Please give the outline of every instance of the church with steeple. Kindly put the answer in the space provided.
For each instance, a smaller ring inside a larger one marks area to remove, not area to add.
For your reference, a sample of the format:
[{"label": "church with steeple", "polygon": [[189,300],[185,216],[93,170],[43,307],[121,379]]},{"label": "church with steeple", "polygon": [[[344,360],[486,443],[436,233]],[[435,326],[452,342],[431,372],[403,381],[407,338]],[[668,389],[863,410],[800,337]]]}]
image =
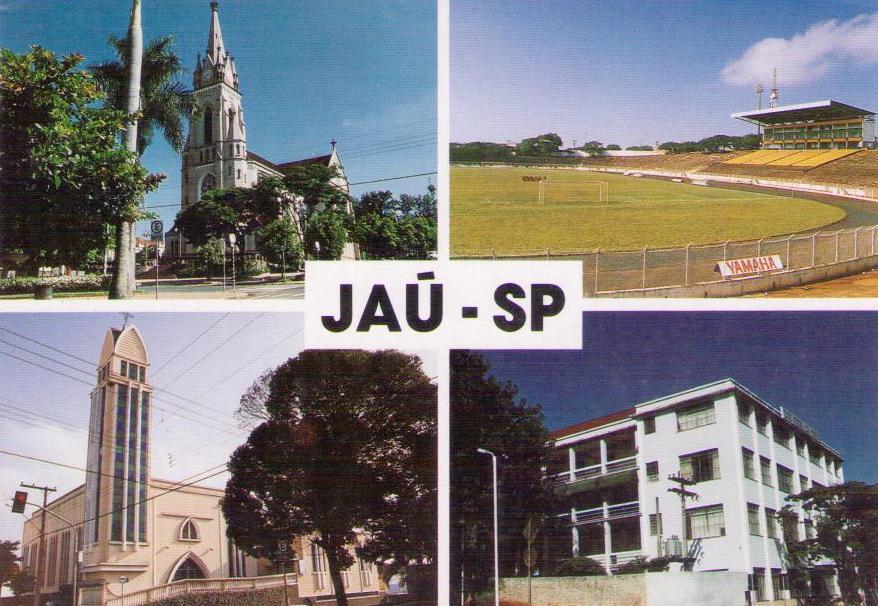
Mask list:
[{"label": "church with steeple", "polygon": [[[235,61],[224,42],[219,19],[219,3],[215,0],[210,3],[211,18],[205,55],[198,54],[192,82],[193,92],[201,111],[189,121],[188,135],[182,155],[181,182],[181,211],[198,202],[206,191],[218,188],[251,187],[262,178],[270,176],[283,177],[296,167],[312,164],[320,164],[338,169],[338,176],[334,181],[335,186],[349,194],[349,184],[333,140],[328,154],[279,163],[270,161],[249,149],[242,93]],[[175,226],[166,236],[166,252],[172,257],[183,257],[196,251]],[[355,247],[349,242],[341,258],[352,259],[356,257]],[[248,236],[244,246],[245,253],[255,250],[255,236]]]}]

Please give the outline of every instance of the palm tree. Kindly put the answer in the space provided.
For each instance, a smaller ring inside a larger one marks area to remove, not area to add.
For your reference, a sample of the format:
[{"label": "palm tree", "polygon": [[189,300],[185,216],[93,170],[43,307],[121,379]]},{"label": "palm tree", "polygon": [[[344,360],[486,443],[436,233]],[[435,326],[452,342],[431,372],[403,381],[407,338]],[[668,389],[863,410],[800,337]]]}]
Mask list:
[{"label": "palm tree", "polygon": [[[137,152],[141,156],[152,141],[155,131],[161,130],[166,140],[176,152],[180,153],[185,142],[185,122],[196,110],[197,104],[189,89],[175,79],[183,72],[182,62],[173,50],[173,37],[169,35],[154,39],[143,49],[140,100],[141,117],[138,123]],[[118,58],[92,66],[91,70],[97,82],[107,96],[107,104],[125,110],[127,92],[124,61],[127,51],[127,39],[110,36],[109,43],[114,48]]]},{"label": "palm tree", "polygon": [[[110,37],[109,42],[116,52],[117,59],[95,65],[91,69],[98,84],[107,96],[107,104],[130,114],[139,108],[140,118],[128,131],[125,144],[140,157],[150,143],[156,130],[161,130],[166,140],[177,153],[181,152],[185,141],[184,121],[196,111],[196,101],[187,89],[176,80],[183,70],[181,59],[173,52],[173,38],[167,35],[154,40],[143,49],[139,15],[140,11],[140,0],[135,0],[132,15],[132,24],[127,38]],[[133,224],[123,222],[116,226],[116,259],[110,298],[127,298],[133,296],[136,286],[133,246],[134,242]],[[139,88],[132,86],[133,69],[129,71],[129,39],[133,41],[131,64],[137,59]],[[134,135],[136,139],[128,142],[129,135]]]}]

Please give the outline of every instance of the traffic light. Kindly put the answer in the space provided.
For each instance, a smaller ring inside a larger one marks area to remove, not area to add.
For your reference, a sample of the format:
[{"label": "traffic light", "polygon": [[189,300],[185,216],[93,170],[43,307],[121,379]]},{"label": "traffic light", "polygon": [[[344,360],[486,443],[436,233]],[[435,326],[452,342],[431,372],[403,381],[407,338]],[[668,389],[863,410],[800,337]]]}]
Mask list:
[{"label": "traffic light", "polygon": [[23,491],[16,491],[14,496],[12,508],[12,513],[24,513],[27,502],[28,493]]}]

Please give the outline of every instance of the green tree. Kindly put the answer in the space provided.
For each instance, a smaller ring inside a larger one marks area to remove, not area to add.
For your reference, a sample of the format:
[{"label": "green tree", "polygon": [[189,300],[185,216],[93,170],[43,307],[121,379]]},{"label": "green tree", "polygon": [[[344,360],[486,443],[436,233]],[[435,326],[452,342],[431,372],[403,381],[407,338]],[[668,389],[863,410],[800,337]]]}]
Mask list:
[{"label": "green tree", "polygon": [[536,137],[523,139],[517,146],[516,150],[519,155],[526,156],[549,156],[558,152],[563,143],[559,135],[552,133],[548,133]]},{"label": "green tree", "polygon": [[13,576],[10,580],[7,585],[14,595],[18,596],[30,593],[34,590],[35,580],[32,574],[28,570],[24,569]]},{"label": "green tree", "polygon": [[257,238],[257,250],[268,262],[276,266],[282,266],[290,268],[298,268],[304,260],[304,250],[297,229],[297,225],[291,217],[284,216],[264,225],[256,232]]},{"label": "green tree", "polygon": [[269,380],[269,394],[263,399],[268,419],[253,430],[246,443],[235,451],[228,466],[231,474],[222,504],[230,538],[253,556],[275,559],[277,540],[307,535],[324,550],[338,605],[345,606],[348,601],[340,573],[355,562],[348,549],[359,542],[361,558],[392,560],[403,566],[413,560],[435,560],[437,500],[436,449],[437,411],[436,386],[424,375],[418,357],[394,351],[306,350],[275,370]]},{"label": "green tree", "polygon": [[19,542],[15,541],[0,541],[0,588],[8,584],[20,571],[20,559],[16,553],[19,548]]},{"label": "green tree", "polygon": [[611,150],[615,151],[617,150],[621,150],[621,148],[619,145],[615,144],[608,144],[605,149],[607,150]]},{"label": "green tree", "polygon": [[306,234],[305,243],[308,254],[314,258],[325,260],[334,260],[340,258],[346,244],[350,239],[348,229],[351,222],[351,218],[347,211],[337,207],[332,207],[311,214],[306,225]]},{"label": "green tree", "polygon": [[[493,575],[492,474],[490,458],[476,452],[478,448],[490,450],[498,456],[501,574],[515,574],[521,567],[525,544],[522,532],[529,516],[539,517],[553,510],[554,497],[552,486],[541,471],[549,458],[548,434],[543,424],[543,416],[539,406],[531,406],[518,398],[516,386],[489,376],[489,366],[481,355],[466,351],[452,351],[450,392],[451,480],[450,515],[452,528],[450,542],[452,592],[472,595],[486,588]],[[460,588],[461,578],[465,586]]]},{"label": "green tree", "polygon": [[860,591],[864,594],[866,606],[878,606],[878,484],[868,485],[861,482],[849,482],[839,485],[824,487],[816,487],[788,498],[800,506],[813,521],[816,537],[797,541],[798,514],[793,506],[787,505],[781,513],[781,517],[784,522],[787,549],[799,575],[794,575],[794,583],[803,584],[798,576],[809,566],[824,558],[830,558],[836,567],[841,595],[845,604],[861,604]]},{"label": "green tree", "polygon": [[52,52],[37,46],[20,55],[4,49],[0,51],[0,132],[4,153],[0,154],[0,180],[4,200],[0,208],[0,223],[3,227],[0,251],[21,253],[26,257],[25,266],[32,271],[39,266],[65,264],[79,267],[109,242],[105,225],[125,221],[132,222],[144,216],[132,201],[157,188],[164,175],[151,175],[135,162],[135,156],[118,143],[119,134],[125,129],[127,117],[123,112],[97,106],[103,97],[90,75],[77,69],[83,58],[74,54],[59,58]]},{"label": "green tree", "polygon": [[212,239],[198,247],[196,250],[200,260],[204,264],[207,277],[212,278],[214,268],[221,267],[224,261],[224,244],[222,240],[216,239]]},{"label": "green tree", "polygon": [[452,163],[459,162],[474,162],[501,161],[509,159],[513,156],[515,149],[509,145],[486,142],[471,142],[467,143],[450,143],[450,160]]}]

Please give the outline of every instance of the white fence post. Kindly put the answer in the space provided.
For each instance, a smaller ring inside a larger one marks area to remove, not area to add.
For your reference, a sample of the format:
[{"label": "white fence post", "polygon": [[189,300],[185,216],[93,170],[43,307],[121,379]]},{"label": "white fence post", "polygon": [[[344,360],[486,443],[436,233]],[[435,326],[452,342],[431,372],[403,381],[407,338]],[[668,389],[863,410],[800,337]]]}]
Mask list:
[{"label": "white fence post", "polygon": [[761,238],[757,243],[757,257],[762,256],[762,243],[764,239],[765,238]]},{"label": "white fence post", "polygon": [[839,259],[839,252],[840,234],[842,230],[837,230],[835,236],[835,263],[838,263]]},{"label": "white fence post", "polygon": [[728,240],[723,243],[723,261],[727,261],[727,248],[730,241]]},{"label": "white fence post", "polygon": [[790,259],[791,241],[794,235],[790,235],[787,239],[786,246],[786,268],[789,269],[790,267]]},{"label": "white fence post", "polygon": [[598,247],[595,252],[595,262],[594,289],[594,293],[598,293],[598,283],[599,267],[599,263],[600,247]]},{"label": "white fence post", "polygon": [[492,248],[491,250],[491,254],[492,260],[496,260],[496,257],[495,248]]},{"label": "white fence post", "polygon": [[684,285],[687,286],[689,285],[689,275],[690,253],[690,248],[692,244],[690,243],[685,247],[686,253],[685,262]]},{"label": "white fence post", "polygon": [[642,259],[642,281],[641,288],[644,289],[646,288],[646,282],[647,260],[647,252],[648,246],[645,246],[643,250]]},{"label": "white fence post", "polygon": [[546,254],[546,259],[548,262],[550,255],[550,251],[548,247],[547,246],[545,256]]},{"label": "white fence post", "polygon": [[816,242],[817,232],[812,233],[812,247],[811,264],[811,268],[816,267]]}]

